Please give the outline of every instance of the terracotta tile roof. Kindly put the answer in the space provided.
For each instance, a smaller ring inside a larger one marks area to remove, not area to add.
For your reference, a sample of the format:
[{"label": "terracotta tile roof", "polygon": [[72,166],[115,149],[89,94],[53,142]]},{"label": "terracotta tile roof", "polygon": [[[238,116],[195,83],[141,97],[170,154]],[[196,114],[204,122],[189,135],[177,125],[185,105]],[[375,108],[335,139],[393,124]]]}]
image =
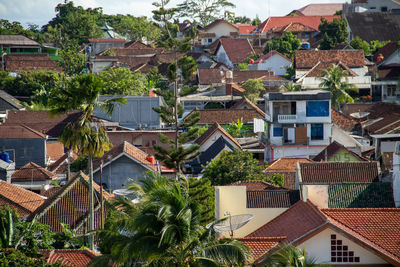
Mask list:
[{"label": "terracotta tile roof", "polygon": [[340,11],[344,8],[342,3],[321,3],[319,4],[310,4],[298,9],[291,12],[300,16],[326,16],[335,15],[336,11]]},{"label": "terracotta tile roof", "polygon": [[257,111],[260,114],[265,117],[265,113],[257,106],[246,97],[244,95],[243,98],[232,106],[231,109],[253,109]]},{"label": "terracotta tile roof", "polygon": [[36,70],[51,70],[61,72],[62,68],[58,66],[58,61],[52,60],[48,54],[8,54],[4,56],[5,65],[5,69],[10,72],[16,72]]},{"label": "terracotta tile roof", "polygon": [[384,58],[384,60],[388,58],[391,55],[397,50],[398,50],[400,46],[396,44],[398,43],[396,42],[390,42],[378,50],[377,51],[374,55],[373,57],[373,61],[376,62],[377,62],[377,59],[381,54]]},{"label": "terracotta tile roof", "polygon": [[227,24],[233,27],[234,28],[238,28],[233,24],[232,24],[229,22],[223,19],[217,19],[215,20],[209,24],[204,27],[203,30],[208,30],[218,24],[221,23]]},{"label": "terracotta tile roof", "polygon": [[288,31],[293,33],[310,32],[318,32],[316,29],[312,28],[301,23],[294,22],[284,26],[276,27],[272,28],[267,32],[270,33],[283,33]]},{"label": "terracotta tile roof", "polygon": [[400,231],[397,229],[400,229],[400,208],[368,208],[366,209],[322,209],[322,211],[328,218],[331,224],[351,235],[352,237],[385,256],[390,258],[389,262],[396,265],[400,265]]},{"label": "terracotta tile roof", "polygon": [[90,250],[86,249],[42,249],[38,251],[46,258],[48,264],[53,264],[60,260],[62,266],[75,267],[86,267],[92,259],[98,255],[94,252]]},{"label": "terracotta tile roof", "polygon": [[257,29],[257,32],[263,32],[261,33],[267,32],[272,28],[277,27],[281,27],[287,25],[291,23],[300,23],[316,30],[318,30],[318,26],[320,25],[322,17],[329,21],[329,22],[333,21],[334,18],[340,19],[340,16],[285,16],[283,17],[270,17],[260,24]]},{"label": "terracotta tile roof", "polygon": [[238,120],[242,119],[243,123],[246,124],[254,121],[254,118],[262,119],[264,116],[255,110],[247,109],[238,109],[240,110],[232,109],[209,109],[207,110],[200,110],[200,119],[198,124],[212,124],[216,123],[223,124],[229,124]]},{"label": "terracotta tile roof", "polygon": [[95,43],[99,42],[106,43],[104,42],[109,43],[114,43],[116,42],[125,43],[125,39],[121,39],[107,38],[99,38],[95,39],[88,39],[90,43]]},{"label": "terracotta tile roof", "polygon": [[228,185],[231,186],[246,186],[246,190],[251,191],[273,190],[281,190],[282,188],[280,187],[264,181],[256,180],[249,180],[245,181],[238,181]]},{"label": "terracotta tile roof", "polygon": [[4,125],[0,125],[0,138],[5,139],[17,139],[15,138],[22,139],[47,139],[46,135],[43,134],[27,126],[22,124],[18,125],[12,125],[2,124]]},{"label": "terracotta tile roof", "polygon": [[[66,161],[68,157],[68,153],[64,153],[61,157],[49,166],[48,167],[47,169],[52,172],[63,174],[65,173],[67,167],[67,163]],[[75,160],[79,157],[78,156],[75,152],[71,153],[72,159]]]},{"label": "terracotta tile roof", "polygon": [[331,111],[332,122],[340,128],[346,131],[351,132],[355,130],[359,124],[356,120],[349,117],[333,109]]},{"label": "terracotta tile roof", "polygon": [[271,57],[275,55],[278,55],[287,60],[291,62],[292,62],[292,60],[278,52],[278,51],[273,50],[271,51],[257,59],[255,62],[256,63],[261,63],[267,60]]},{"label": "terracotta tile roof", "polygon": [[299,175],[301,175],[300,183],[309,184],[325,184],[347,182],[363,182],[368,183],[378,181],[379,171],[378,162],[315,162],[313,163],[299,163]]},{"label": "terracotta tile roof", "polygon": [[40,206],[45,202],[46,198],[42,196],[31,191],[25,189],[16,185],[11,184],[0,180],[0,205],[3,206],[7,204],[13,209],[16,209],[18,214],[23,217],[31,214]]},{"label": "terracotta tile roof", "polygon": [[213,68],[215,69],[198,69],[198,74],[199,84],[202,85],[222,84],[222,80],[225,79],[225,72],[220,70],[221,69],[217,69]]},{"label": "terracotta tile roof", "polygon": [[312,159],[315,161],[326,161],[325,156],[327,156],[328,160],[338,152],[341,150],[346,150],[346,152],[350,154],[356,158],[360,161],[368,161],[368,160],[351,151],[341,144],[335,141],[334,141],[329,145]]},{"label": "terracotta tile roof", "polygon": [[[368,103],[359,103],[349,104],[350,103],[343,105],[342,110],[343,114],[349,118],[350,118],[350,114],[357,112],[368,112],[369,109],[374,106],[374,104]],[[333,109],[332,110],[333,112]]]},{"label": "terracotta tile roof", "polygon": [[395,207],[393,196],[392,184],[389,182],[375,182],[373,183],[346,183],[330,184],[328,187],[328,207],[331,208],[390,208]]},{"label": "terracotta tile roof", "polygon": [[245,237],[243,238],[237,238],[235,239],[239,241],[246,245],[250,248],[251,254],[256,264],[259,260],[263,259],[262,258],[262,255],[266,252],[270,251],[273,248],[280,244],[286,237]]},{"label": "terracotta tile roof", "polygon": [[289,172],[296,172],[296,167],[298,162],[303,162],[310,163],[314,161],[307,158],[300,158],[302,157],[296,158],[287,158],[283,157],[276,160],[271,163],[268,168],[266,168],[264,172],[270,173]]},{"label": "terracotta tile roof", "polygon": [[141,42],[136,40],[131,40],[133,41],[130,41],[126,43],[125,43],[124,47],[126,48],[143,49],[153,49],[153,48]]},{"label": "terracotta tile roof", "polygon": [[279,190],[273,189],[275,190],[268,190],[246,191],[247,196],[247,200],[246,207],[249,208],[287,208],[293,205],[300,200],[300,194],[299,190]]},{"label": "terracotta tile roof", "polygon": [[[89,178],[82,173],[78,173],[75,177],[71,178],[67,184],[50,197],[28,217],[28,221],[31,221],[34,217],[40,223],[49,225],[54,232],[62,232],[61,222],[67,224],[73,229],[77,229],[79,234],[86,233],[88,226],[86,222],[88,218],[89,200]],[[95,229],[100,229],[100,186],[93,182],[94,194],[95,220]],[[107,214],[107,203],[112,203],[112,195],[111,195],[103,189],[103,195],[105,203],[105,214]]]},{"label": "terracotta tile roof", "polygon": [[239,144],[235,138],[234,138],[227,132],[217,123],[215,123],[210,127],[199,137],[193,142],[198,143],[196,144],[201,145],[207,140],[217,131],[221,132],[222,134],[237,146],[237,148],[241,149],[241,145]]},{"label": "terracotta tile roof", "polygon": [[250,24],[234,24],[235,27],[239,28],[240,34],[249,34],[253,32],[253,31],[258,27]]},{"label": "terracotta tile roof", "polygon": [[54,186],[55,187],[52,187],[47,190],[43,189],[40,191],[40,195],[41,195],[47,198],[51,197],[52,195],[58,192],[61,188],[62,187],[58,187]]},{"label": "terracotta tile roof", "polygon": [[18,170],[17,170],[13,173],[11,177],[12,181],[42,181],[51,180],[57,178],[56,174],[49,171],[33,162],[31,162],[26,164]]},{"label": "terracotta tile roof", "polygon": [[314,67],[319,62],[340,62],[345,65],[349,67],[360,67],[365,66],[364,54],[363,50],[299,50],[295,52],[294,63],[295,69],[310,69]]},{"label": "terracotta tile roof", "polygon": [[28,127],[37,131],[48,135],[52,137],[58,137],[69,122],[72,122],[78,119],[81,113],[77,111],[59,115],[55,116],[51,118],[48,111],[8,111],[6,120],[3,125],[17,125],[22,124]]},{"label": "terracotta tile roof", "polygon": [[[234,64],[239,64],[245,62],[249,55],[249,54],[254,52],[254,51],[250,43],[247,39],[240,39],[224,38],[220,38],[219,41],[219,47],[222,45],[230,61]],[[218,50],[220,48],[217,48],[217,52]]]},{"label": "terracotta tile roof", "polygon": [[285,79],[279,76],[274,75],[274,74],[275,73],[262,70],[245,70],[241,71],[233,71],[233,81],[238,84],[240,85],[247,81],[249,79],[260,79],[263,81],[286,81]]},{"label": "terracotta tile roof", "polygon": [[342,69],[348,72],[348,76],[352,76],[354,77],[359,76],[358,74],[353,71],[348,67],[342,63],[340,62],[319,62],[303,77],[324,77],[324,75],[323,71],[326,70],[332,66],[338,66]]},{"label": "terracotta tile roof", "polygon": [[103,164],[108,164],[107,163],[112,161],[122,154],[125,154],[130,157],[137,161],[140,164],[149,169],[154,171],[158,171],[158,167],[157,164],[152,164],[145,158],[149,155],[128,142],[124,141],[124,142],[117,146],[111,149],[111,150],[104,154],[102,158],[98,159],[96,159],[93,163],[93,170],[95,171],[99,168],[100,168],[101,163],[103,160]]}]

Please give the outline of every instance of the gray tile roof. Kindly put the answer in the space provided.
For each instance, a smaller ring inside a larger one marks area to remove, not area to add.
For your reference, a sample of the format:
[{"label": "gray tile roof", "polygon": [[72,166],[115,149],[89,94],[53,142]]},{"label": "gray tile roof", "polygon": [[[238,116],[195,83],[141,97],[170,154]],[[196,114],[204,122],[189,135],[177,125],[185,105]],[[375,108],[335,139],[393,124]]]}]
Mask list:
[{"label": "gray tile roof", "polygon": [[0,45],[6,45],[25,46],[38,46],[39,48],[40,44],[39,43],[26,37],[22,35],[0,35]]}]

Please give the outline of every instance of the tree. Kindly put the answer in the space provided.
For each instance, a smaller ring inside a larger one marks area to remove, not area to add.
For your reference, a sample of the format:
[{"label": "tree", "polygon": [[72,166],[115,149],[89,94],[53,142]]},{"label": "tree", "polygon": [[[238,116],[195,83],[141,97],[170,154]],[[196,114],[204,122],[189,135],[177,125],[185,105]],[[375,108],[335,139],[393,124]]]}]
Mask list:
[{"label": "tree", "polygon": [[382,41],[374,40],[372,41],[370,41],[370,43],[371,55],[373,55],[380,49],[387,44],[390,43],[390,40],[386,41]]},{"label": "tree", "polygon": [[266,181],[272,184],[282,187],[284,187],[284,180],[285,178],[283,174],[276,173],[271,175],[266,178]]},{"label": "tree", "polygon": [[320,87],[331,92],[331,99],[332,107],[334,107],[338,110],[340,110],[341,104],[346,103],[353,103],[354,99],[349,95],[349,91],[359,91],[354,86],[348,83],[348,77],[349,73],[338,65],[332,65],[331,67],[323,71],[323,77],[319,79],[321,79]]},{"label": "tree", "polygon": [[301,43],[297,36],[292,33],[293,32],[286,31],[282,37],[278,38],[273,38],[273,39],[266,42],[266,45],[263,52],[265,54],[271,51],[271,50],[275,50],[288,57],[292,59],[293,59],[295,51],[300,49],[301,45]]},{"label": "tree", "polygon": [[289,83],[286,83],[282,86],[283,92],[288,92],[301,91],[301,86],[297,84],[292,82],[287,82]]},{"label": "tree", "polygon": [[61,58],[59,62],[59,65],[67,75],[71,76],[76,75],[82,74],[85,68],[86,60],[86,55],[84,54],[80,54],[74,50],[69,48],[67,48],[60,51],[59,54]]},{"label": "tree", "polygon": [[257,26],[261,24],[261,21],[258,15],[256,15],[256,16],[252,21],[251,23],[253,26]]},{"label": "tree", "polygon": [[104,89],[102,94],[111,95],[148,95],[149,91],[145,86],[144,81],[145,77],[139,72],[132,73],[129,69],[125,68],[110,68],[106,70],[99,73],[98,75],[104,84]]},{"label": "tree", "polygon": [[321,22],[319,26],[319,30],[322,36],[322,40],[320,44],[320,49],[324,50],[328,50],[333,48],[337,45],[340,44],[347,43],[348,32],[347,31],[347,23],[345,19],[338,19],[334,18],[332,22],[328,22],[325,18],[321,18]]},{"label": "tree", "polygon": [[243,83],[242,86],[245,89],[244,96],[246,96],[251,102],[256,103],[258,98],[259,98],[261,92],[265,91],[265,89],[261,79],[250,79]]},{"label": "tree", "polygon": [[[101,157],[111,146],[107,135],[105,129],[99,126],[94,116],[94,112],[96,108],[101,108],[111,117],[115,102],[126,103],[125,98],[116,98],[102,102],[98,101],[99,96],[103,90],[103,84],[100,78],[92,74],[85,74],[80,76],[76,76],[66,81],[65,86],[58,88],[59,90],[50,101],[53,108],[50,112],[51,115],[60,114],[76,110],[82,111],[80,117],[75,121],[68,123],[59,137],[59,141],[63,143],[67,148],[73,150],[79,154],[88,156],[89,182],[89,191],[90,196],[89,200],[89,231],[94,231],[93,184],[93,157]],[[94,243],[92,234],[89,241],[90,248],[93,249]]]},{"label": "tree", "polygon": [[236,6],[228,0],[184,0],[184,2],[177,5],[177,9],[179,13],[178,16],[181,17],[195,18],[199,21],[202,26],[206,26],[207,25],[216,19],[221,18],[221,11],[224,11],[230,8],[234,8]]},{"label": "tree", "polygon": [[197,202],[192,201],[189,192],[188,181],[185,179],[177,181],[159,176],[153,176],[141,180],[141,186],[137,183],[131,184],[129,188],[139,196],[140,201],[137,205],[125,198],[121,198],[117,205],[118,209],[114,211],[114,215],[107,218],[105,230],[99,232],[100,242],[100,248],[103,255],[93,261],[92,265],[99,266],[109,262],[134,266],[244,266],[249,258],[249,251],[247,247],[234,239],[216,239],[212,223],[209,227],[205,227],[200,224],[200,217],[201,211]]},{"label": "tree", "polygon": [[371,55],[371,50],[370,45],[367,41],[363,40],[358,36],[355,36],[357,37],[350,41],[350,46],[355,49],[359,49],[364,51],[364,55],[367,56],[367,55]]},{"label": "tree", "polygon": [[236,24],[251,24],[252,20],[249,18],[245,16],[237,16],[239,17],[235,17],[233,23]]},{"label": "tree", "polygon": [[243,150],[235,150],[230,152],[226,151],[222,152],[220,156],[216,159],[211,162],[205,169],[203,177],[209,179],[214,186],[219,185],[224,185],[233,183],[237,181],[246,180],[262,180],[266,178],[263,172],[265,170],[265,166],[259,165],[257,160],[253,158],[253,154],[251,152]]},{"label": "tree", "polygon": [[215,211],[214,194],[214,188],[209,180],[204,178],[196,179],[198,178],[191,178],[187,181],[189,181],[189,193],[190,201],[198,203],[200,211],[200,223],[204,226],[211,222],[215,220],[215,214],[214,209]]},{"label": "tree", "polygon": [[195,59],[193,57],[189,56],[184,56],[178,60],[178,66],[180,70],[182,79],[182,83],[186,84],[187,83],[192,79],[197,69],[197,63]]},{"label": "tree", "polygon": [[227,131],[231,136],[236,138],[241,136],[241,131],[243,127],[243,123],[242,119],[238,119],[237,122],[233,122],[228,126]]},{"label": "tree", "polygon": [[1,266],[7,267],[18,266],[42,267],[59,267],[64,266],[61,264],[61,260],[53,264],[50,264],[46,263],[46,259],[43,257],[30,257],[20,251],[12,249],[0,249],[0,260]]},{"label": "tree", "polygon": [[291,245],[281,245],[277,251],[270,255],[260,262],[264,266],[279,267],[294,266],[305,267],[320,266],[324,266],[316,263],[316,259],[308,257],[304,249],[299,249]]}]

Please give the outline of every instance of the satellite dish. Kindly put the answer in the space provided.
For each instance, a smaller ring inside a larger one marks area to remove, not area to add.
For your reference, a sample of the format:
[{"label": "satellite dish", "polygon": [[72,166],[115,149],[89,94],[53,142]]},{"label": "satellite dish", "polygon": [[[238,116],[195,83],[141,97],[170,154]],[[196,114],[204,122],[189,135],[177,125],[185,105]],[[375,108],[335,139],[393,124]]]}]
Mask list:
[{"label": "satellite dish", "polygon": [[230,232],[231,239],[233,236],[233,231],[238,229],[242,227],[250,221],[254,216],[251,214],[245,214],[235,215],[231,216],[229,212],[225,214],[228,215],[225,220],[222,221],[214,225],[214,229],[215,231],[220,233],[225,232]]},{"label": "satellite dish", "polygon": [[350,116],[357,119],[361,119],[364,118],[370,114],[369,112],[353,112],[355,113],[351,113]]},{"label": "satellite dish", "polygon": [[123,189],[115,189],[117,190],[113,190],[113,194],[120,196],[126,196],[134,193],[134,191],[133,190]]}]

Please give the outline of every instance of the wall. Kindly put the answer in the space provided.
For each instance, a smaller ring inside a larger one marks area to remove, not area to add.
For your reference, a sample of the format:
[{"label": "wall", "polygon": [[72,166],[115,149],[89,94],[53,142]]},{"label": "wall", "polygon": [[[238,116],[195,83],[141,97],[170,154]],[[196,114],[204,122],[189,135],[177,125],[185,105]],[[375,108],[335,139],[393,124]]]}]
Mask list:
[{"label": "wall", "polygon": [[323,263],[332,264],[330,255],[331,249],[331,235],[336,235],[337,240],[342,240],[344,246],[348,246],[348,251],[354,251],[354,255],[361,258],[359,264],[385,264],[386,262],[382,259],[370,251],[358,245],[352,241],[341,234],[333,230],[328,228],[314,236],[297,246],[297,247],[302,249],[304,248],[308,255],[317,259],[317,263]]},{"label": "wall", "polygon": [[[124,155],[109,164],[103,167],[103,172],[102,183],[107,185],[107,192],[112,193],[113,190],[118,189],[124,188],[128,183],[128,178],[132,179],[136,181],[143,177],[145,171],[148,171],[145,168],[131,159]],[[98,184],[100,184],[100,170],[97,170],[94,174],[94,181]]]},{"label": "wall", "polygon": [[[360,89],[370,89],[371,87],[371,77],[369,76],[358,76],[354,77],[350,76],[347,79],[348,83]],[[300,84],[303,89],[320,89],[321,87],[320,88],[321,79],[318,77],[305,77],[305,78],[298,82],[298,84]],[[345,80],[344,78],[343,81]]]},{"label": "wall", "polygon": [[104,51],[109,48],[123,48],[124,46],[124,42],[93,42],[95,43],[91,43],[92,47],[92,55],[95,55],[99,53]]},{"label": "wall", "polygon": [[360,161],[360,160],[351,154],[345,149],[342,149],[339,151],[330,158],[327,160],[330,162],[349,162]]},{"label": "wall", "polygon": [[309,158],[316,155],[322,151],[326,146],[316,146],[296,145],[287,145],[283,146],[272,146],[268,148],[266,148],[266,160],[268,161],[272,161],[278,159],[282,157],[304,157]]},{"label": "wall", "polygon": [[256,64],[256,69],[259,70],[266,70],[273,71],[275,75],[282,76],[286,74],[286,70],[285,67],[288,67],[292,65],[292,62],[291,62],[284,58],[276,54],[275,54],[267,60],[262,63]]},{"label": "wall", "polygon": [[229,59],[225,51],[223,46],[220,46],[216,54],[216,60],[219,62],[221,62],[228,66],[228,67],[233,68],[233,64]]},{"label": "wall", "polygon": [[302,199],[308,199],[314,203],[316,205],[321,208],[328,208],[329,195],[328,194],[328,185],[301,185],[300,187],[301,189]]},{"label": "wall", "polygon": [[[392,0],[369,0],[365,2],[367,3],[359,3],[355,5],[358,6],[368,9],[368,12],[380,12],[382,7],[386,6],[388,9],[388,11],[392,9],[398,9],[400,8],[400,4],[399,4]],[[371,7],[375,7],[375,9],[371,9]]]},{"label": "wall", "polygon": [[113,65],[113,61],[112,60],[106,61],[99,60],[95,60],[91,62],[93,63],[92,69],[92,72],[96,74],[97,73],[103,71],[108,68],[112,66]]},{"label": "wall", "polygon": [[[46,139],[34,138],[31,139],[25,138],[22,139],[0,139],[0,151],[5,151],[3,150],[11,149],[15,150],[15,158],[16,167],[21,167],[29,162],[33,162],[43,167],[46,167]],[[10,159],[13,160],[13,152],[7,151],[10,155]]]},{"label": "wall", "polygon": [[221,37],[225,36],[226,37],[230,36],[230,32],[238,32],[239,34],[239,30],[235,27],[226,23],[217,23],[216,25],[206,31],[208,33],[215,33],[216,37],[215,38],[214,36],[215,40],[220,38]]},{"label": "wall", "polygon": [[352,151],[358,154],[359,156],[361,153],[361,147],[362,145],[355,139],[345,132],[340,128],[337,126],[333,124],[332,127],[332,141],[336,141]]},{"label": "wall", "polygon": [[[256,230],[265,224],[285,211],[288,208],[270,208],[250,209],[246,208],[247,199],[246,196],[246,186],[215,186],[215,213],[216,219],[223,218],[226,211],[229,211],[231,215],[247,214],[251,214],[254,216],[252,220],[240,229],[234,231],[234,237],[243,237],[247,235]],[[224,233],[224,236],[229,236],[229,233]]]},{"label": "wall", "polygon": [[13,182],[11,179],[11,183],[19,186],[26,189],[31,190],[40,190],[44,189],[44,186],[50,184],[50,180],[42,181],[28,181],[24,182],[20,181]]}]

